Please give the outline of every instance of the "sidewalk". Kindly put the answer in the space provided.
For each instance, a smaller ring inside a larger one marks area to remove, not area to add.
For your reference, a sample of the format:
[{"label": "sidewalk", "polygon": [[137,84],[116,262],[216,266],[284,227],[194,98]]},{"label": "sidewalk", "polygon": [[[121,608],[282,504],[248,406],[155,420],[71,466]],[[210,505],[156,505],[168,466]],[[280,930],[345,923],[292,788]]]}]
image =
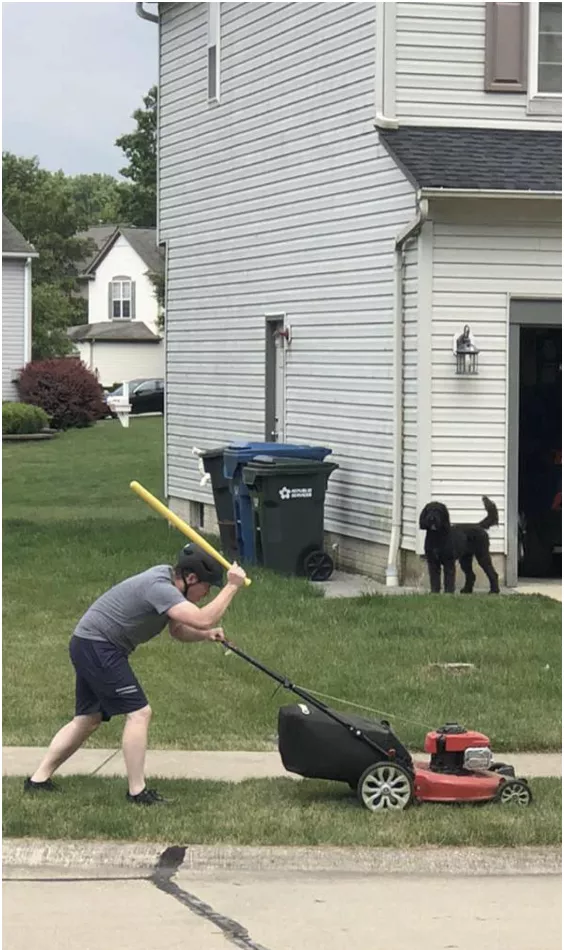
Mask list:
[{"label": "sidewalk", "polygon": [[[278,752],[153,750],[147,752],[147,773],[151,778],[158,777],[173,779],[201,779],[238,782],[248,779],[283,777],[300,779],[284,769]],[[95,774],[106,777],[113,776],[126,776],[121,750],[86,748],[78,751],[59,771],[60,775]],[[561,753],[499,753],[495,759],[514,765],[518,777],[560,777],[562,773]],[[43,747],[3,747],[2,771],[4,776],[19,776],[30,775],[36,768],[45,751]],[[413,753],[414,761],[426,761],[428,757],[425,753]]]}]

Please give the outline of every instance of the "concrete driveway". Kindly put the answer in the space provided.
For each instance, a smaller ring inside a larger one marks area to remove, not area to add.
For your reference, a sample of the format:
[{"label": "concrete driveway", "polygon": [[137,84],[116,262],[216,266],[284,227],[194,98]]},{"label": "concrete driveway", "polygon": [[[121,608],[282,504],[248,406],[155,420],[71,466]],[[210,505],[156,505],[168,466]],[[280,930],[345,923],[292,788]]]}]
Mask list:
[{"label": "concrete driveway", "polygon": [[469,857],[465,874],[463,852],[449,853],[449,849],[389,859],[388,870],[371,870],[359,854],[359,870],[354,870],[354,854],[342,859],[335,853],[326,862],[310,856],[307,870],[289,866],[287,861],[261,855],[254,870],[245,859],[242,867],[205,867],[200,859],[194,868],[182,863],[185,849],[177,848],[178,857],[147,875],[147,869],[84,866],[52,867],[4,866],[3,944],[11,950],[25,950],[39,943],[43,950],[105,950],[112,946],[123,950],[220,950],[232,946],[253,950],[345,950],[357,946],[372,950],[385,946],[403,950],[509,950],[561,950],[561,882],[553,861],[531,860],[528,855],[484,856],[482,874],[478,852]]}]

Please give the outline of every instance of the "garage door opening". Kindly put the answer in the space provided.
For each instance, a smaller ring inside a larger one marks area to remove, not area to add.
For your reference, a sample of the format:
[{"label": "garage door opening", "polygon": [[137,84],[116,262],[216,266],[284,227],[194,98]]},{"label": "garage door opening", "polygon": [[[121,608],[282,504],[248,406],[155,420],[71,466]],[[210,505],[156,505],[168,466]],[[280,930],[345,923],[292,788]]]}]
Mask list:
[{"label": "garage door opening", "polygon": [[519,384],[518,491],[518,573],[520,577],[561,577],[562,529],[561,525],[562,505],[562,335],[560,327],[521,325],[519,329]]}]

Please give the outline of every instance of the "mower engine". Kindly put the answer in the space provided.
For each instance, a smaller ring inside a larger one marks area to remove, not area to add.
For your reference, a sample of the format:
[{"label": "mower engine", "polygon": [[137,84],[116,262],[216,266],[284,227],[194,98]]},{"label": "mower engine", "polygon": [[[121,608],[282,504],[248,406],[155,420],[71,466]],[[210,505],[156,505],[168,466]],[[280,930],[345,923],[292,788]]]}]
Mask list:
[{"label": "mower engine", "polygon": [[481,733],[467,730],[457,723],[449,723],[427,734],[424,747],[430,755],[430,763],[415,762],[415,779],[414,798],[420,802],[475,802],[496,801],[502,803],[530,804],[532,797],[526,780],[515,778],[514,766],[493,762],[489,738]]},{"label": "mower engine", "polygon": [[446,774],[462,774],[468,771],[489,771],[492,761],[492,755],[489,738],[481,733],[465,730],[463,726],[456,723],[447,723],[443,727],[427,734],[424,747],[431,757],[429,767],[434,772]]}]

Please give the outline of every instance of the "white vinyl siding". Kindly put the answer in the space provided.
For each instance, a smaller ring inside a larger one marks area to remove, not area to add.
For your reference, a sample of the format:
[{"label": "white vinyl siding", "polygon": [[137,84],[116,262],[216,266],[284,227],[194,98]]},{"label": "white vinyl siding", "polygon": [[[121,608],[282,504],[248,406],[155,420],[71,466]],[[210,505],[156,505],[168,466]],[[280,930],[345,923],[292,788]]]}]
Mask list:
[{"label": "white vinyl siding", "polygon": [[418,364],[418,241],[413,240],[408,243],[405,255],[405,270],[403,284],[403,425],[402,528],[402,547],[409,550],[416,550],[416,545],[418,516],[417,507],[417,443],[419,422],[418,417],[418,390],[417,386]]},{"label": "white vinyl siding", "polygon": [[[542,206],[533,208],[533,202],[527,201],[516,211],[516,220],[504,219],[504,209],[497,206],[484,220],[465,223],[434,223],[432,370],[432,497],[443,501],[450,507],[453,520],[473,522],[483,517],[482,494],[490,496],[499,507],[500,526],[491,530],[492,550],[497,553],[505,552],[506,498],[508,317],[510,296],[537,297],[561,295],[561,225],[546,219]],[[480,351],[478,378],[456,377],[452,347],[453,334],[461,331],[466,322],[470,325]]]},{"label": "white vinyl siding", "polygon": [[396,3],[397,50],[396,55],[396,109],[398,121],[403,125],[412,122],[462,126],[483,126],[495,128],[503,124],[518,128],[536,128],[559,121],[556,115],[528,114],[529,93],[504,93],[486,92],[484,88],[486,3],[469,1],[461,3]]},{"label": "white vinyl siding", "polygon": [[19,371],[24,365],[30,354],[25,353],[26,338],[25,327],[27,316],[25,312],[26,300],[25,288],[26,276],[25,259],[11,260],[3,259],[2,264],[2,400],[18,400],[17,387],[12,383]]},{"label": "white vinyl siding", "polygon": [[191,447],[214,446],[235,438],[262,440],[265,436],[265,313],[283,312],[294,336],[286,354],[286,440],[327,444],[340,468],[331,478],[325,518],[329,529],[349,536],[386,543],[389,539],[392,479],[392,354],[394,237],[414,213],[414,191],[380,145],[373,123],[374,97],[375,4],[358,3],[223,3],[221,10],[221,108],[210,109],[207,100],[207,18],[204,4],[179,4],[164,10],[161,18],[160,127],[159,156],[160,213],[159,232],[168,249],[167,345],[167,494],[175,498],[211,502],[210,490],[202,487]]}]

